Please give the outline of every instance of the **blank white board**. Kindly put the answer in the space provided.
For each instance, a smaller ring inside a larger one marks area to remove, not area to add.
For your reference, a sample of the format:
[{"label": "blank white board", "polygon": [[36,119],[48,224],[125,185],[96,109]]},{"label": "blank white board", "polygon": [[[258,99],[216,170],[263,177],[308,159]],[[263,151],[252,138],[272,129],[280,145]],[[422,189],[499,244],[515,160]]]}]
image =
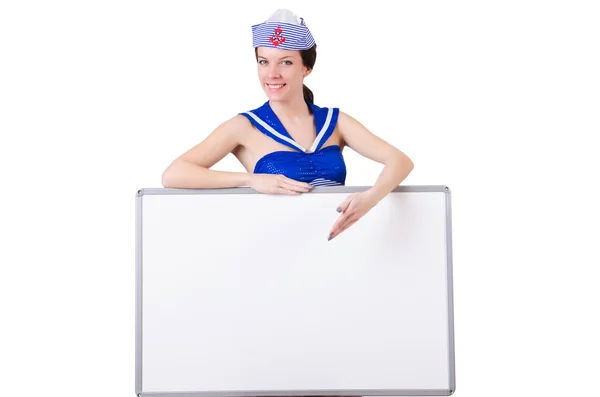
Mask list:
[{"label": "blank white board", "polygon": [[311,192],[295,196],[261,194],[249,188],[217,189],[143,189],[137,192],[136,265],[136,394],[143,396],[286,396],[450,395],[455,391],[452,282],[451,219],[450,190],[445,186],[399,186],[354,225],[329,242],[326,237],[339,214],[335,209],[350,194],[370,187],[315,187]]}]

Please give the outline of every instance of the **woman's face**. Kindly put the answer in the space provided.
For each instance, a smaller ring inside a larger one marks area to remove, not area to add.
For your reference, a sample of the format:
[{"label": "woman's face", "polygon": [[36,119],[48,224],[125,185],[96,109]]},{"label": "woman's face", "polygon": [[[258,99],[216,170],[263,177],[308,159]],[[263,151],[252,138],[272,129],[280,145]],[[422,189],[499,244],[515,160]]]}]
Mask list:
[{"label": "woman's face", "polygon": [[283,100],[287,100],[296,96],[302,97],[303,83],[303,79],[311,72],[303,64],[299,51],[291,50],[287,50],[265,47],[258,47],[257,54],[257,64],[259,79],[264,91],[269,99],[274,101]]}]

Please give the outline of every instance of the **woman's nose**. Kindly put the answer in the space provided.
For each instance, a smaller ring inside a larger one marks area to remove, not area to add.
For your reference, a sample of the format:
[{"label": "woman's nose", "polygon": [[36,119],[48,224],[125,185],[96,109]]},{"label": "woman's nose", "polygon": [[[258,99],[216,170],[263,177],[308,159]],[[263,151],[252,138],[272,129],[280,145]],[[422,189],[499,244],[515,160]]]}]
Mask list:
[{"label": "woman's nose", "polygon": [[269,73],[268,73],[270,78],[278,77],[280,76],[279,67],[278,65],[271,65],[269,68]]}]

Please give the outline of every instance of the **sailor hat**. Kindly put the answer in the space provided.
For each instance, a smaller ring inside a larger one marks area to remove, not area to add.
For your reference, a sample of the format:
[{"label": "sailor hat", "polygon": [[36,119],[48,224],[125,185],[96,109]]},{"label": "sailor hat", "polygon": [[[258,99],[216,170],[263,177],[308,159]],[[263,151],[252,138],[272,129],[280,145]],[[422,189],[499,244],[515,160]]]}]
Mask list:
[{"label": "sailor hat", "polygon": [[252,31],[253,47],[268,47],[289,50],[305,50],[311,48],[315,43],[313,36],[302,18],[298,18],[294,13],[286,9],[279,9],[264,22],[252,26]]}]

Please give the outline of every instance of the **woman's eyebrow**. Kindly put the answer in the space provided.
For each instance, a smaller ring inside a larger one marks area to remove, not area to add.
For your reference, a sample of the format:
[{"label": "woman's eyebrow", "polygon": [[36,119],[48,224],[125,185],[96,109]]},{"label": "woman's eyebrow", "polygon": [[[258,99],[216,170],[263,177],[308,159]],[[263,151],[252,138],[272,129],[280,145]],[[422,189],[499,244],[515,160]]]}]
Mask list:
[{"label": "woman's eyebrow", "polygon": [[[291,58],[293,59],[294,57],[290,55],[289,56],[285,56],[278,59],[278,60],[282,60],[287,58]],[[258,59],[259,58],[267,60],[267,58],[263,56],[258,55]]]}]

